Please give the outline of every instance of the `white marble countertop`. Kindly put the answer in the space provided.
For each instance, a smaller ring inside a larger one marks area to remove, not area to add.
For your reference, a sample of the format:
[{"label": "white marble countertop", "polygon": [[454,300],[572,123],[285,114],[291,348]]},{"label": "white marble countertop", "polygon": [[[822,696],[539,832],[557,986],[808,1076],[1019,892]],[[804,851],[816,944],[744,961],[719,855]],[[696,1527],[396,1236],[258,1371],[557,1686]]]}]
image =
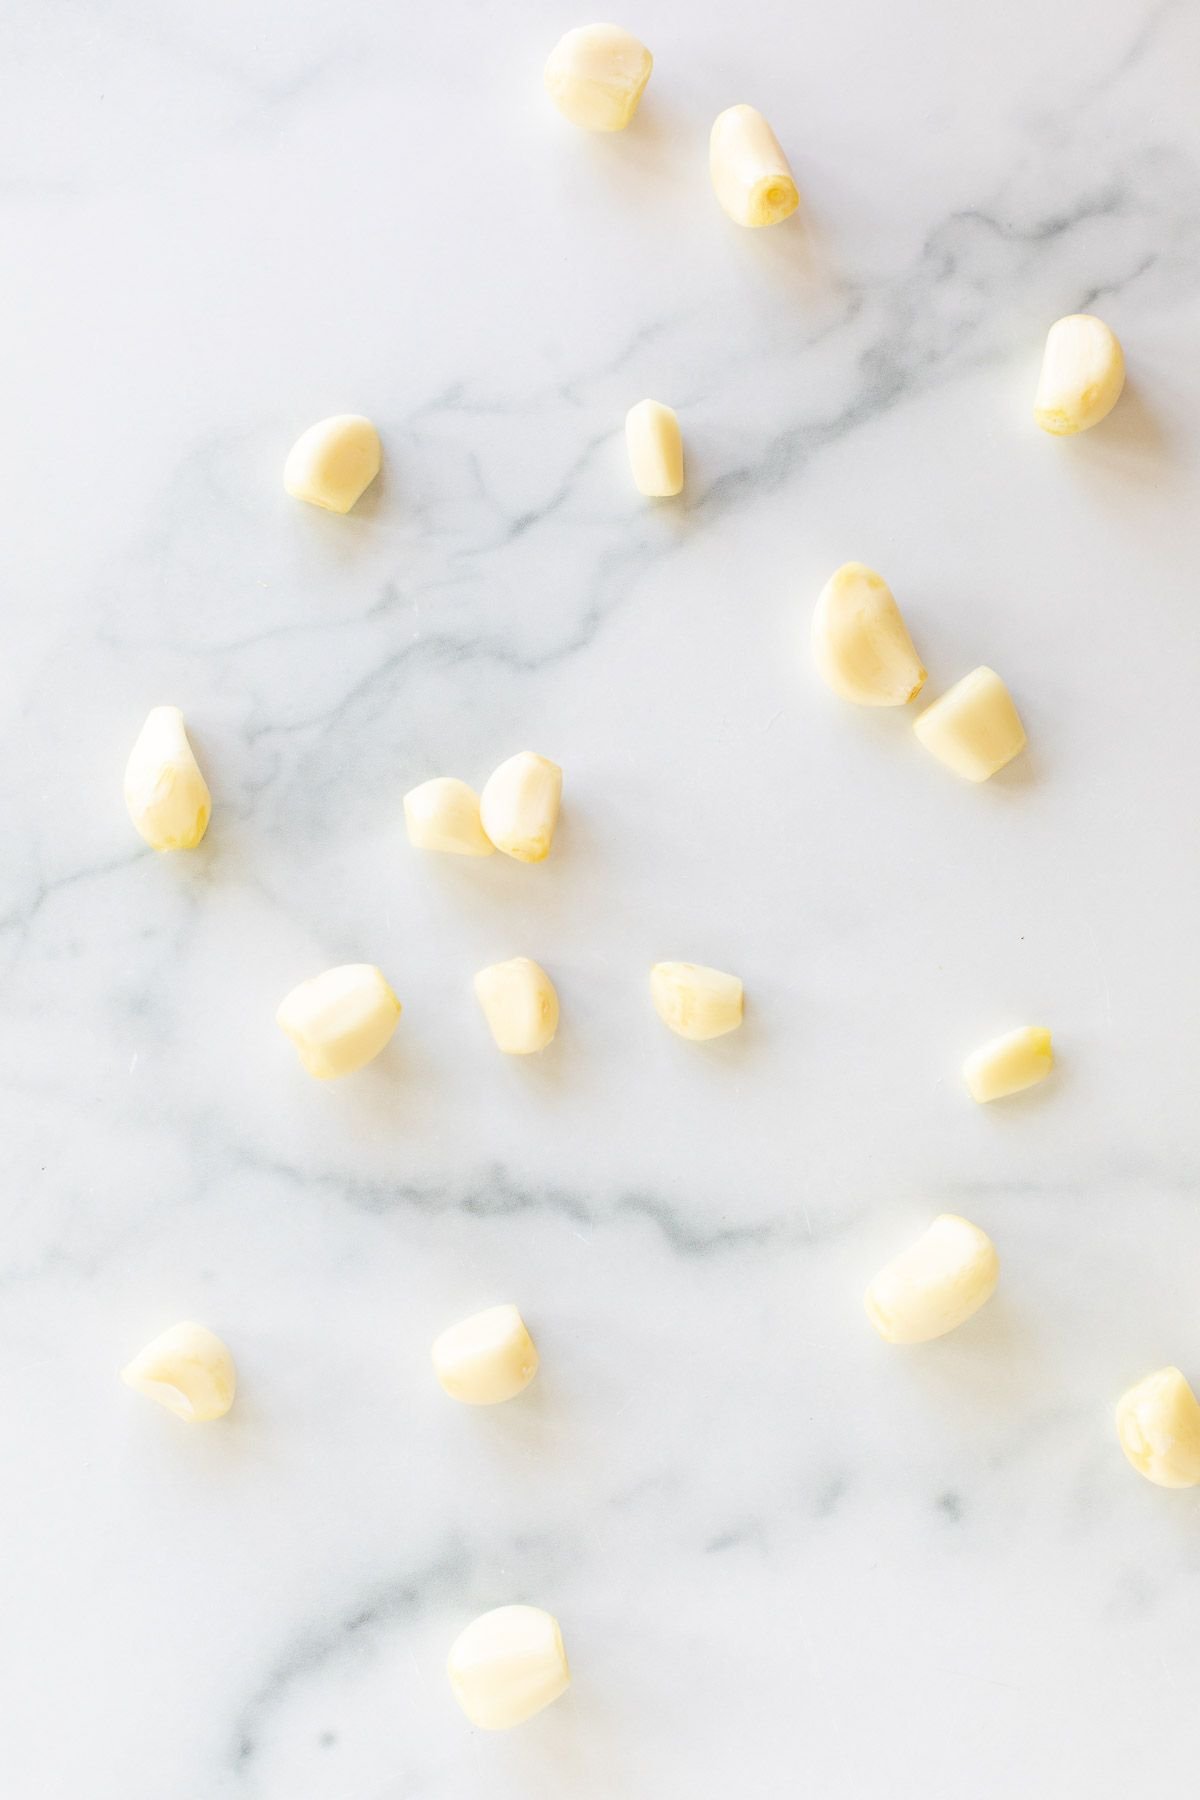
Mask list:
[{"label": "white marble countertop", "polygon": [[[1102,0],[864,0],[834,9],[643,0],[623,17],[657,55],[636,126],[613,140],[575,134],[541,96],[541,60],[578,14],[553,3],[102,0],[84,9],[13,0],[3,68],[4,917],[3,1554],[3,1792],[17,1800],[1071,1800],[1188,1792],[1200,1746],[1200,1497],[1139,1482],[1114,1442],[1113,1399],[1165,1361],[1200,1377],[1196,516],[1200,458],[1200,17],[1195,6]],[[905,717],[844,709],[815,682],[804,647],[813,597],[844,558],[880,567],[899,595],[938,690],[983,660],[1007,676],[1030,728],[1029,754],[981,790],[957,782],[921,751]],[[443,866],[409,849],[399,797],[433,772],[476,780],[524,746],[565,766],[564,822],[550,863]],[[1005,1264],[997,1300],[958,1336],[907,1354],[880,1344],[861,1313],[864,1280],[943,1207],[989,1229]],[[558,1614],[576,1673],[571,1694],[519,1733],[473,1732],[444,1685],[445,1649],[476,1611],[521,1598]],[[272,1020],[285,989],[331,962],[379,961],[406,1005],[394,1047],[361,1077],[325,1090],[305,1079]],[[216,797],[209,839],[189,858],[143,852],[122,809],[121,768],[146,709],[182,705]],[[1045,328],[1090,305],[1125,342],[1130,390],[1102,429],[1072,442],[1042,437],[1029,412]],[[509,1297],[524,1308],[544,1361],[529,1395],[489,1414],[453,1407],[431,1381],[428,1340],[464,1312]],[[710,120],[734,100],[760,105],[793,155],[804,216],[771,232],[739,232],[716,208],[705,169]],[[115,1371],[156,1330],[192,1315],[230,1341],[243,1391],[224,1425],[189,1430],[118,1385]],[[297,432],[336,410],[370,412],[386,442],[386,477],[346,520],[290,503],[279,470]],[[470,993],[476,967],[519,952],[546,963],[563,999],[559,1041],[531,1066],[495,1054]],[[748,986],[743,1033],[705,1048],[671,1039],[647,1006],[646,966],[676,956],[736,969]],[[1052,1083],[1007,1107],[974,1108],[957,1071],[979,1040],[1027,1018],[1053,1026],[1061,1063]],[[621,421],[645,393],[679,409],[689,456],[684,500],[652,507],[630,489]]]}]

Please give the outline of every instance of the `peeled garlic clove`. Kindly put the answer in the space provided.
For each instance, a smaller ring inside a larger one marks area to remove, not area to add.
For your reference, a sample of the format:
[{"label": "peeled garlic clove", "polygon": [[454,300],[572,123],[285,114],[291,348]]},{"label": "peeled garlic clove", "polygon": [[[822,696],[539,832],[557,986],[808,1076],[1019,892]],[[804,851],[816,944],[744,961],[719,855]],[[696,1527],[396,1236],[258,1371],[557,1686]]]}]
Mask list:
[{"label": "peeled garlic clove", "polygon": [[631,121],[652,71],[653,61],[650,51],[628,32],[612,24],[596,24],[569,30],[550,53],[543,75],[544,87],[561,114],[576,126],[591,130],[614,131],[624,129]]},{"label": "peeled garlic clove", "polygon": [[518,1309],[510,1303],[489,1308],[458,1323],[440,1334],[431,1348],[436,1377],[447,1395],[469,1405],[487,1405],[505,1402],[518,1395],[533,1379],[539,1367],[539,1356]]},{"label": "peeled garlic clove", "polygon": [[486,781],[480,799],[480,816],[484,832],[495,847],[516,860],[531,863],[543,862],[549,854],[560,808],[563,774],[561,767],[533,752],[522,752],[500,765]]},{"label": "peeled garlic clove", "polygon": [[570,1673],[558,1623],[549,1613],[529,1605],[506,1605],[476,1618],[457,1638],[448,1657],[447,1672],[454,1695],[472,1723],[487,1730],[503,1730],[521,1724],[560,1697],[570,1684]]},{"label": "peeled garlic clove", "polygon": [[860,563],[850,562],[837,569],[819,595],[812,625],[812,651],[819,672],[829,687],[842,698],[868,706],[901,706],[917,696],[927,677],[895,599],[881,576]]},{"label": "peeled garlic clove", "polygon": [[530,959],[520,957],[483,969],[474,979],[475,991],[497,1047],[506,1054],[523,1055],[543,1050],[554,1038],[559,1018],[559,1005],[555,989],[545,971]]},{"label": "peeled garlic clove", "polygon": [[967,1320],[992,1296],[998,1280],[999,1264],[994,1244],[980,1228],[955,1215],[940,1215],[915,1243],[878,1273],[866,1291],[864,1302],[869,1318],[881,1336],[890,1343],[915,1343],[931,1340],[951,1332]]},{"label": "peeled garlic clove", "polygon": [[796,210],[799,200],[797,187],[783,150],[763,115],[750,105],[740,104],[721,112],[712,128],[710,143],[710,173],[719,204],[734,222],[747,227],[767,226],[782,221]]},{"label": "peeled garlic clove", "polygon": [[146,843],[158,851],[195,848],[204,837],[211,813],[211,796],[188,739],[181,711],[172,705],[152,708],[128,758],[124,778],[124,798],[132,822]]},{"label": "peeled garlic clove", "polygon": [[1056,435],[1073,435],[1091,428],[1105,418],[1115,405],[1123,389],[1125,372],[1122,348],[1110,328],[1099,319],[1086,313],[1063,317],[1052,326],[1047,337],[1035,403],[1035,421],[1044,431]]},{"label": "peeled garlic clove", "polygon": [[188,1422],[208,1422],[224,1416],[232,1406],[236,1391],[236,1368],[227,1346],[207,1328],[192,1322],[181,1322],[154,1339],[120,1373],[123,1382]]},{"label": "peeled garlic clove", "polygon": [[480,824],[480,798],[464,781],[445,777],[430,780],[409,791],[404,797],[405,822],[410,840],[416,848],[449,854],[473,856],[490,856],[495,848]]},{"label": "peeled garlic clove", "polygon": [[336,967],[298,985],[282,1001],[275,1020],[294,1044],[303,1065],[312,1076],[324,1080],[339,1078],[362,1068],[382,1051],[394,1033],[402,1007],[379,969],[372,965],[354,964]]},{"label": "peeled garlic clove", "polygon": [[680,962],[668,962],[654,965],[650,973],[651,998],[660,1017],[677,1035],[700,1042],[726,1034],[741,1026],[743,1017],[743,984],[737,977],[708,967]]},{"label": "peeled garlic clove", "polygon": [[963,1068],[963,1076],[972,1098],[981,1103],[1014,1094],[1040,1082],[1051,1072],[1054,1062],[1050,1030],[1044,1028],[1028,1026],[1016,1029],[982,1046],[967,1059]]},{"label": "peeled garlic clove", "polygon": [[289,495],[342,515],[348,512],[377,475],[381,465],[381,448],[378,433],[370,420],[360,415],[335,415],[308,428],[294,444],[285,464],[284,484]]},{"label": "peeled garlic clove", "polygon": [[988,667],[980,667],[957,683],[915,719],[913,728],[920,742],[952,771],[974,782],[982,782],[1002,768],[1026,746],[1026,734],[1009,691],[999,676]]},{"label": "peeled garlic clove", "polygon": [[684,477],[682,440],[678,419],[672,408],[647,398],[631,408],[626,417],[626,441],[634,481],[640,493],[647,497],[673,497],[681,491]]},{"label": "peeled garlic clove", "polygon": [[1152,1374],[1125,1393],[1116,1407],[1116,1424],[1121,1447],[1134,1468],[1153,1483],[1172,1489],[1200,1485],[1200,1405],[1182,1373],[1176,1367],[1166,1367]]}]

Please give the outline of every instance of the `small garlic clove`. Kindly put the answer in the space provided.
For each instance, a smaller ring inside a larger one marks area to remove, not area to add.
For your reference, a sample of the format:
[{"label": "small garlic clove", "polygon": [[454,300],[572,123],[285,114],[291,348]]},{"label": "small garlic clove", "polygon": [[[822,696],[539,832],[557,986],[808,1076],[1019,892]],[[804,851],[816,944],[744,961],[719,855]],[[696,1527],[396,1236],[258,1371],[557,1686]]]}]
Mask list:
[{"label": "small garlic clove", "polygon": [[505,1730],[525,1722],[561,1696],[570,1684],[570,1672],[558,1623],[548,1612],[524,1604],[499,1607],[475,1619],[458,1637],[449,1653],[447,1672],[453,1693],[470,1721],[485,1730]]},{"label": "small garlic clove", "polygon": [[958,682],[914,719],[914,730],[921,743],[946,766],[964,778],[977,783],[988,779],[1020,753],[1028,740],[1010,693],[1001,678],[988,667],[980,667]]},{"label": "small garlic clove", "polygon": [[380,471],[381,447],[377,430],[367,417],[350,414],[333,416],[309,427],[294,444],[285,463],[284,484],[289,495],[338,514],[348,513]]},{"label": "small garlic clove", "polygon": [[561,114],[571,123],[585,129],[610,132],[624,129],[634,116],[654,65],[651,53],[635,36],[613,24],[593,24],[568,31],[551,52],[543,74],[544,88]]},{"label": "small garlic clove", "polygon": [[924,1342],[943,1336],[964,1323],[992,1296],[998,1280],[999,1264],[994,1244],[980,1228],[955,1215],[940,1215],[915,1243],[881,1270],[868,1287],[863,1301],[872,1324],[887,1342],[905,1344]]},{"label": "small garlic clove", "polygon": [[392,1037],[401,1013],[401,1005],[379,969],[373,965],[353,964],[336,967],[298,985],[285,997],[276,1014],[276,1022],[295,1045],[304,1068],[317,1079],[338,1079],[363,1067],[382,1051]]},{"label": "small garlic clove", "polygon": [[210,1422],[223,1416],[231,1409],[236,1393],[236,1368],[226,1345],[207,1328],[187,1320],[169,1328],[147,1345],[121,1372],[121,1380],[132,1389],[156,1401],[178,1417],[189,1422]]},{"label": "small garlic clove", "polygon": [[677,414],[670,407],[647,398],[631,408],[626,417],[626,443],[635,484],[642,495],[648,497],[672,497],[680,493],[684,479],[683,446]]},{"label": "small garlic clove", "polygon": [[684,962],[667,962],[654,965],[650,973],[651,998],[658,1015],[671,1030],[688,1040],[701,1041],[727,1034],[740,1026],[743,1018],[743,984],[737,977],[711,968]]},{"label": "small garlic clove", "polygon": [[468,1405],[490,1405],[509,1401],[525,1389],[536,1375],[539,1364],[538,1353],[517,1307],[506,1303],[482,1311],[441,1332],[432,1347],[432,1360],[438,1381],[449,1396]]},{"label": "small garlic clove", "polygon": [[535,962],[527,958],[519,957],[481,970],[473,980],[476,994],[498,1049],[509,1055],[526,1055],[541,1051],[554,1039],[559,1019],[559,1005],[555,989],[545,971]]},{"label": "small garlic clove", "polygon": [[1045,1028],[1029,1026],[1018,1028],[987,1043],[967,1058],[963,1068],[963,1077],[973,1099],[982,1103],[1015,1094],[1044,1080],[1054,1067],[1051,1033]]},{"label": "small garlic clove", "polygon": [[798,190],[784,152],[764,116],[750,105],[738,104],[722,112],[713,124],[710,140],[710,171],[714,190],[723,209],[734,222],[747,227],[764,227],[784,220],[798,208]]},{"label": "small garlic clove", "polygon": [[211,795],[188,739],[181,710],[173,706],[157,706],[150,711],[129,756],[124,775],[124,798],[131,820],[146,843],[159,852],[195,848],[204,837],[211,815]]},{"label": "small garlic clove", "polygon": [[1106,323],[1090,314],[1074,314],[1059,320],[1051,327],[1046,342],[1035,402],[1036,423],[1051,435],[1073,435],[1088,430],[1106,417],[1118,401],[1126,379],[1122,346]]},{"label": "small garlic clove", "polygon": [[1148,1480],[1163,1487],[1180,1488],[1200,1485],[1200,1404],[1182,1373],[1176,1367],[1166,1367],[1148,1376],[1124,1394],[1116,1407],[1116,1425],[1121,1447],[1132,1466]]},{"label": "small garlic clove", "polygon": [[464,782],[454,778],[442,777],[430,780],[409,791],[404,797],[404,811],[409,840],[419,849],[449,854],[480,857],[493,855],[495,847],[485,834],[481,825],[479,796]]},{"label": "small garlic clove", "polygon": [[828,686],[843,699],[870,706],[901,706],[917,696],[927,677],[895,599],[882,577],[861,563],[849,562],[835,571],[818,598],[812,625],[812,647],[817,669]]},{"label": "small garlic clove", "polygon": [[547,759],[532,752],[522,752],[500,765],[485,783],[480,799],[480,816],[484,832],[497,849],[517,860],[529,863],[541,862],[549,856],[559,812],[563,781],[562,768]]}]

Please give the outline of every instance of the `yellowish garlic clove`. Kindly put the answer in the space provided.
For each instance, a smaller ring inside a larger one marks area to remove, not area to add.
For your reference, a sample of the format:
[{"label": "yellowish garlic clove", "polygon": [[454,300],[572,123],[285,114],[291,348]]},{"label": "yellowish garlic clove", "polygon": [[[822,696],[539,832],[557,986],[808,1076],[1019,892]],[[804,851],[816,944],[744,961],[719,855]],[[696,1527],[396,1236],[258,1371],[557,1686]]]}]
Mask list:
[{"label": "yellowish garlic clove", "polygon": [[929,1341],[955,1330],[985,1304],[996,1288],[1000,1267],[994,1245],[981,1229],[959,1216],[949,1214],[938,1216],[920,1238],[878,1273],[865,1292],[864,1303],[871,1322],[887,1342],[905,1344]]},{"label": "yellowish garlic clove", "polygon": [[1011,1031],[985,1044],[968,1057],[963,1068],[963,1077],[973,1099],[982,1103],[1015,1094],[1044,1080],[1054,1067],[1051,1033],[1047,1028],[1027,1026]]},{"label": "yellowish garlic clove", "polygon": [[416,848],[440,853],[480,857],[493,855],[495,847],[484,832],[480,820],[480,798],[466,783],[454,778],[442,777],[429,780],[404,795],[404,812],[409,839]]},{"label": "yellowish garlic clove", "polygon": [[920,742],[947,767],[964,778],[977,783],[987,780],[1020,753],[1028,740],[1011,695],[1001,678],[988,667],[979,667],[961,680],[916,717],[913,728]]},{"label": "yellowish garlic clove", "polygon": [[1035,402],[1035,420],[1043,430],[1053,435],[1075,435],[1091,428],[1105,418],[1119,399],[1125,380],[1124,354],[1115,335],[1103,321],[1090,314],[1074,314],[1058,320],[1051,328],[1046,342]]},{"label": "yellowish garlic clove", "polygon": [[850,562],[836,570],[819,596],[812,623],[812,646],[815,663],[826,684],[843,699],[870,706],[901,706],[917,696],[927,677],[895,599],[883,578],[861,563]]},{"label": "yellowish garlic clove", "polygon": [[764,116],[750,105],[738,104],[721,113],[713,124],[710,140],[710,171],[714,190],[723,209],[734,222],[747,227],[764,227],[784,220],[798,208],[798,190],[784,152]]},{"label": "yellowish garlic clove", "polygon": [[381,447],[377,430],[368,418],[350,414],[333,416],[309,427],[294,444],[285,464],[284,485],[289,495],[338,514],[348,513],[380,471]]},{"label": "yellowish garlic clove", "polygon": [[121,1371],[121,1380],[132,1389],[152,1399],[186,1422],[210,1422],[223,1416],[231,1409],[236,1393],[236,1368],[227,1346],[206,1327],[186,1320],[163,1332],[149,1344]]},{"label": "yellowish garlic clove", "polygon": [[497,1047],[506,1054],[527,1055],[543,1050],[554,1038],[559,1020],[559,1005],[556,992],[546,972],[532,959],[519,957],[481,970],[474,979],[475,992]]},{"label": "yellowish garlic clove", "polygon": [[568,31],[551,52],[543,74],[544,88],[561,114],[574,125],[589,130],[612,132],[624,129],[634,116],[654,65],[650,51],[632,34],[613,24],[593,24]]},{"label": "yellowish garlic clove", "polygon": [[688,1040],[701,1041],[724,1035],[738,1028],[742,1023],[744,998],[742,981],[735,976],[704,966],[681,962],[666,962],[654,965],[650,973],[651,998],[658,1015],[671,1030]]},{"label": "yellowish garlic clove", "polygon": [[482,1311],[441,1332],[432,1346],[432,1360],[438,1381],[449,1396],[468,1405],[489,1405],[507,1402],[525,1389],[536,1375],[539,1364],[538,1352],[516,1306],[506,1303]]},{"label": "yellowish garlic clove", "polygon": [[152,708],[130,753],[124,776],[124,798],[131,820],[146,843],[159,852],[195,848],[205,836],[211,813],[211,795],[188,739],[181,710],[171,705]]},{"label": "yellowish garlic clove", "polygon": [[1163,1487],[1180,1488],[1200,1485],[1200,1404],[1179,1368],[1166,1367],[1148,1376],[1124,1394],[1116,1407],[1116,1425],[1121,1447],[1132,1466],[1148,1480]]},{"label": "yellowish garlic clove", "polygon": [[487,780],[480,797],[480,816],[484,832],[497,849],[517,860],[529,863],[541,862],[549,856],[560,808],[564,772],[558,765],[535,753],[523,751],[500,765]]},{"label": "yellowish garlic clove", "polygon": [[471,1723],[487,1730],[506,1730],[527,1721],[562,1695],[570,1684],[570,1672],[557,1619],[543,1610],[525,1604],[500,1607],[475,1619],[460,1635],[451,1649],[446,1668],[453,1693]]},{"label": "yellowish garlic clove", "polygon": [[626,443],[635,484],[642,495],[648,497],[672,497],[681,493],[684,477],[683,447],[678,417],[670,407],[647,398],[631,408],[626,417]]},{"label": "yellowish garlic clove", "polygon": [[275,1015],[277,1023],[294,1044],[305,1069],[317,1079],[337,1079],[361,1069],[382,1051],[394,1033],[402,1007],[380,970],[373,965],[353,964],[333,968],[296,986],[284,999]]}]

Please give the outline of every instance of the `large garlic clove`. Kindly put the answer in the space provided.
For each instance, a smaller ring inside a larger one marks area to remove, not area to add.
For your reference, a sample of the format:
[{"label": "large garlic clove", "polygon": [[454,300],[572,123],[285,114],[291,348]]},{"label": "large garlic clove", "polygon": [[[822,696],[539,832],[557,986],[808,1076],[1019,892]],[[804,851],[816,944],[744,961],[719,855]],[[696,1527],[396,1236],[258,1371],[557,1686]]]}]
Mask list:
[{"label": "large garlic clove", "polygon": [[817,601],[812,626],[812,649],[818,671],[829,687],[842,698],[867,706],[901,706],[917,696],[927,677],[895,599],[883,578],[861,563],[853,562],[842,565],[829,579]]},{"label": "large garlic clove", "polygon": [[625,128],[633,117],[654,65],[651,53],[634,35],[612,24],[593,24],[568,31],[549,55],[543,75],[544,88],[561,114],[576,126],[596,131],[617,131]]},{"label": "large garlic clove", "polygon": [[320,1080],[336,1079],[361,1069],[382,1051],[394,1033],[402,1007],[380,970],[373,965],[353,964],[332,968],[292,989],[278,1008],[275,1021],[292,1041],[306,1070]]},{"label": "large garlic clove", "polygon": [[209,1422],[224,1416],[232,1406],[236,1391],[236,1368],[227,1346],[207,1328],[186,1320],[155,1337],[121,1372],[121,1379],[127,1386],[159,1403],[180,1418],[190,1422]]},{"label": "large garlic clove", "polygon": [[527,1055],[543,1050],[554,1038],[559,1020],[559,1005],[556,992],[546,972],[532,959],[519,957],[481,970],[474,979],[475,991],[497,1047],[506,1054]]},{"label": "large garlic clove", "polygon": [[651,998],[658,1015],[669,1028],[684,1038],[700,1042],[726,1034],[740,1027],[743,1017],[743,984],[738,977],[708,967],[681,962],[665,962],[653,966],[650,973]]},{"label": "large garlic clove", "polygon": [[447,1672],[454,1695],[472,1723],[486,1730],[504,1730],[521,1724],[560,1697],[570,1684],[570,1672],[558,1623],[548,1612],[524,1604],[499,1607],[475,1619],[457,1638],[448,1657]]},{"label": "large garlic clove", "polygon": [[497,849],[517,860],[529,863],[541,862],[549,855],[559,812],[563,781],[562,768],[547,759],[532,752],[522,752],[500,765],[486,781],[480,799],[480,816],[484,832]]},{"label": "large garlic clove", "polygon": [[722,112],[713,124],[710,140],[710,172],[716,196],[728,216],[743,227],[761,227],[780,222],[795,211],[799,203],[798,191],[784,152],[764,116],[750,105],[738,104]]},{"label": "large garlic clove", "polygon": [[647,398],[631,408],[626,417],[626,443],[635,484],[642,495],[648,497],[673,497],[681,491],[684,478],[683,445],[677,416],[671,407]]},{"label": "large garlic clove", "polygon": [[913,728],[920,742],[952,771],[973,782],[982,782],[1002,768],[1026,746],[1026,733],[1009,691],[1000,677],[988,667],[981,667],[966,676],[916,717]]},{"label": "large garlic clove", "polygon": [[403,803],[408,836],[415,847],[440,853],[471,856],[490,856],[496,848],[484,832],[480,820],[480,798],[464,781],[442,776],[430,780],[407,792]]},{"label": "large garlic clove", "polygon": [[1170,1489],[1200,1485],[1200,1404],[1182,1373],[1176,1367],[1166,1367],[1146,1377],[1123,1395],[1116,1408],[1116,1424],[1121,1447],[1134,1468],[1153,1483]]},{"label": "large garlic clove", "polygon": [[188,739],[180,709],[173,706],[157,706],[150,711],[129,756],[124,774],[124,798],[131,820],[146,843],[158,851],[195,848],[204,837],[211,813],[211,796]]},{"label": "large garlic clove", "polygon": [[999,1264],[994,1244],[980,1228],[955,1215],[940,1215],[914,1244],[882,1269],[867,1288],[864,1302],[869,1318],[882,1337],[890,1343],[918,1343],[941,1337],[964,1323],[992,1296],[998,1280]]},{"label": "large garlic clove", "polygon": [[1054,435],[1073,435],[1088,430],[1105,418],[1115,405],[1124,387],[1125,371],[1122,347],[1109,327],[1099,319],[1086,313],[1061,318],[1050,328],[1045,347],[1035,403],[1035,421],[1045,431]]},{"label": "large garlic clove", "polygon": [[288,455],[284,472],[284,486],[291,496],[339,514],[347,514],[378,474],[381,464],[381,448],[378,433],[370,420],[360,415],[337,415],[314,424],[301,435]]},{"label": "large garlic clove", "polygon": [[1027,1026],[1016,1029],[984,1045],[967,1058],[963,1068],[963,1076],[972,1098],[981,1103],[1012,1095],[1042,1081],[1054,1067],[1051,1032],[1047,1028]]},{"label": "large garlic clove", "polygon": [[468,1405],[489,1405],[506,1402],[524,1390],[536,1375],[539,1364],[537,1351],[516,1305],[500,1304],[473,1315],[442,1332],[432,1346],[432,1360],[437,1378],[446,1394]]}]

